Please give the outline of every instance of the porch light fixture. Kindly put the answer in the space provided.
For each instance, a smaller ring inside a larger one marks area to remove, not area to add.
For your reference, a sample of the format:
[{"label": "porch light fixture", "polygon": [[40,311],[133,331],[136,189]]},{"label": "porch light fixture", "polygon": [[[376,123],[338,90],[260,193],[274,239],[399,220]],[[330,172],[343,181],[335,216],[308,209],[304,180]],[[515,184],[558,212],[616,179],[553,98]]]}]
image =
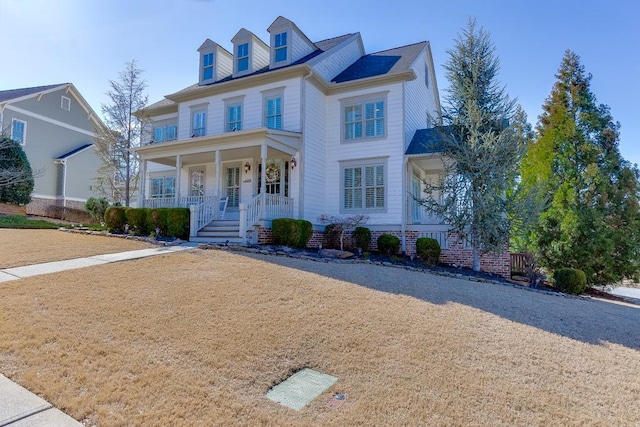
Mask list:
[{"label": "porch light fixture", "polygon": [[250,166],[249,162],[246,162],[244,166],[244,170],[246,174],[247,173],[251,170],[251,164]]},{"label": "porch light fixture", "polygon": [[293,169],[297,166],[297,162],[295,158],[296,157],[292,157],[290,162],[291,168],[292,169]]}]

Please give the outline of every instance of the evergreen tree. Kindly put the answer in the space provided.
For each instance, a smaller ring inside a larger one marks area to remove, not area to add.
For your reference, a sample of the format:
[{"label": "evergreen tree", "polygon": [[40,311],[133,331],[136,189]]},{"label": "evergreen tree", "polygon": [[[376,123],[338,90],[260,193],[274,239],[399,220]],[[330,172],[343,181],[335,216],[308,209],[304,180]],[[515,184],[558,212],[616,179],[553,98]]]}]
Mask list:
[{"label": "evergreen tree", "polygon": [[22,205],[27,204],[31,201],[31,196],[34,186],[34,176],[29,162],[25,153],[19,143],[0,133],[0,201],[9,203]]},{"label": "evergreen tree", "polygon": [[543,264],[551,269],[569,267],[584,270],[590,285],[610,284],[635,275],[639,267],[638,171],[621,157],[618,148],[620,124],[614,121],[607,106],[598,104],[590,88],[591,74],[586,74],[578,55],[567,50],[556,76],[557,80],[545,104],[537,126],[535,142],[531,144],[522,164],[522,183],[530,188],[536,186],[543,188],[548,203],[542,214],[540,223],[529,230]]},{"label": "evergreen tree", "polygon": [[454,49],[448,51],[449,59],[445,66],[449,85],[443,117],[445,124],[443,135],[445,142],[443,163],[445,168],[444,179],[439,182],[425,182],[426,197],[419,201],[429,212],[443,219],[460,238],[470,242],[473,250],[473,270],[480,271],[480,255],[487,252],[504,250],[509,241],[509,219],[507,214],[512,201],[508,192],[525,146],[526,117],[508,96],[497,80],[499,61],[489,34],[482,29],[477,30],[475,19],[470,19],[467,28],[459,35]]}]

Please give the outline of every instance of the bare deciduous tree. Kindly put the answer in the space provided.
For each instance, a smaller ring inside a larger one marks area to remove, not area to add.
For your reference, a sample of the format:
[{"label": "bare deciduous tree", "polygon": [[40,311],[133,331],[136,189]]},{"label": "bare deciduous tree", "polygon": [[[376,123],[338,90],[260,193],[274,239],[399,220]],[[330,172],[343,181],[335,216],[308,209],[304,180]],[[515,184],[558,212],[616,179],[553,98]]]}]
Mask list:
[{"label": "bare deciduous tree", "polygon": [[118,81],[109,80],[110,89],[107,93],[111,103],[102,105],[102,111],[106,128],[97,130],[96,144],[97,150],[104,163],[96,180],[98,191],[107,197],[113,202],[119,202],[129,207],[132,195],[138,190],[139,178],[138,174],[139,170],[138,159],[132,148],[139,145],[145,122],[144,118],[134,114],[146,106],[148,98],[144,92],[146,88],[146,82],[141,76],[143,71],[137,67],[136,60],[126,63],[125,69],[119,73]]}]

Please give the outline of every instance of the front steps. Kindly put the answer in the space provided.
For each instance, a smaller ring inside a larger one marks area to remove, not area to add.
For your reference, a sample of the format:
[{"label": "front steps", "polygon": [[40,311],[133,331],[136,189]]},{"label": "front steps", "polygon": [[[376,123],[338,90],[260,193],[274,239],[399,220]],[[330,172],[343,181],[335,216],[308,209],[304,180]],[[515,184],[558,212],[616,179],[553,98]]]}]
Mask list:
[{"label": "front steps", "polygon": [[211,222],[197,233],[197,237],[192,237],[188,240],[192,242],[212,243],[225,244],[223,243],[235,244],[239,244],[243,243],[241,238],[239,236],[239,220],[216,220]]}]

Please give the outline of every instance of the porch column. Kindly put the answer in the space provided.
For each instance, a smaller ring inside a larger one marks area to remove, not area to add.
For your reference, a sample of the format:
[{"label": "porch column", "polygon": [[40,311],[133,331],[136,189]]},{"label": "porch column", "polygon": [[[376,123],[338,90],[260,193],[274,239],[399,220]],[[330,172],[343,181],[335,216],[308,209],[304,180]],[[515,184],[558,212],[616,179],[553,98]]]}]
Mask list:
[{"label": "porch column", "polygon": [[176,206],[179,206],[181,195],[181,190],[180,192],[181,184],[181,178],[182,160],[181,155],[177,155],[176,158],[176,169],[175,190]]},{"label": "porch column", "polygon": [[138,199],[138,206],[145,207],[146,192],[147,182],[147,164],[148,160],[144,159],[140,162],[140,169],[139,173],[140,177],[139,182],[140,182],[139,186]]},{"label": "porch column", "polygon": [[221,196],[222,198],[221,187],[221,164],[220,151],[216,149],[215,153],[216,169],[216,173],[215,177],[216,181],[215,186],[215,190],[216,194],[215,195],[218,200]]},{"label": "porch column", "polygon": [[261,201],[260,205],[261,209],[260,219],[265,219],[266,217],[266,169],[267,151],[267,147],[266,142],[263,142],[261,148],[261,172],[262,176],[260,178],[261,185],[260,188],[260,197]]}]

